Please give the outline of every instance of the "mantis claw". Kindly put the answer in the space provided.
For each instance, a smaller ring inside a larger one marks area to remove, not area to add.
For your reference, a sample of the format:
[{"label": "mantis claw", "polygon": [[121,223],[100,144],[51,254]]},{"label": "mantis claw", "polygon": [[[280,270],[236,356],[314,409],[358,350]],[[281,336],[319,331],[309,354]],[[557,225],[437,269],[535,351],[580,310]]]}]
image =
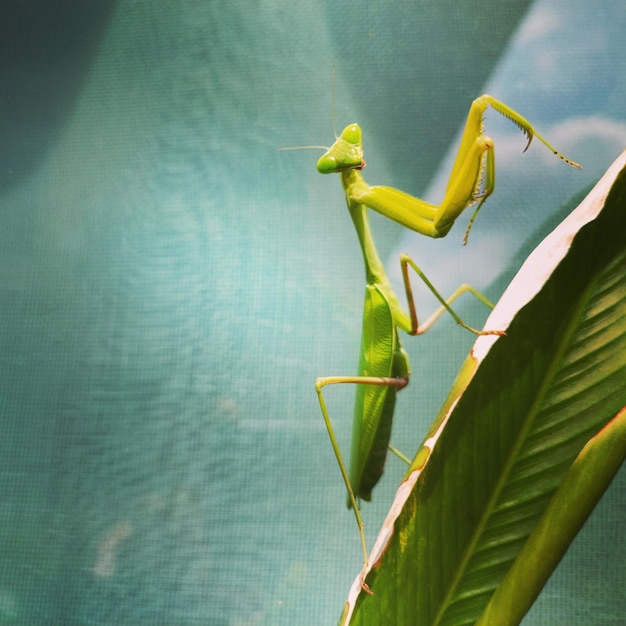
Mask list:
[{"label": "mantis claw", "polygon": [[369,595],[373,597],[374,593],[365,581],[367,564],[365,564],[363,569],[359,577],[359,579],[360,585],[363,591]]}]

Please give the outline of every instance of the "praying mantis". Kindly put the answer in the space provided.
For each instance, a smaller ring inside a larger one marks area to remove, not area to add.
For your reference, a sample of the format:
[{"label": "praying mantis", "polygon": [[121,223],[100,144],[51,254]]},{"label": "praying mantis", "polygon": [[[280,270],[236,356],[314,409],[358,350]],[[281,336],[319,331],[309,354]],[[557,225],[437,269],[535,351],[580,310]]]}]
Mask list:
[{"label": "praying mantis", "polygon": [[[390,187],[368,185],[363,178],[364,161],[361,128],[356,124],[349,124],[317,162],[317,171],[323,174],[340,174],[349,212],[355,228],[364,260],[366,282],[358,373],[353,376],[333,376],[317,378],[315,385],[321,410],[348,494],[348,507],[353,509],[360,534],[365,573],[368,558],[364,527],[356,498],[370,501],[372,490],[382,475],[388,448],[397,392],[409,384],[410,368],[408,356],[400,343],[399,330],[411,335],[423,334],[446,310],[458,324],[477,335],[505,335],[499,330],[478,330],[466,324],[451,308],[451,304],[465,292],[471,293],[486,305],[493,308],[490,302],[469,285],[462,285],[445,300],[410,257],[401,254],[400,263],[409,312],[403,309],[386,275],[371,232],[367,210],[372,209],[414,231],[432,238],[446,237],[456,220],[466,208],[478,203],[466,230],[464,244],[479,210],[495,188],[495,162],[493,141],[484,133],[484,113],[489,106],[518,126],[527,137],[526,152],[534,136],[568,165],[580,169],[579,164],[565,157],[536,132],[527,120],[511,108],[489,95],[483,95],[473,101],[441,205],[434,205]],[[348,472],[337,442],[323,395],[323,387],[336,384],[356,384],[350,464]],[[410,266],[442,305],[423,325],[419,324],[409,276]],[[364,590],[371,593],[362,575],[361,584]]]}]

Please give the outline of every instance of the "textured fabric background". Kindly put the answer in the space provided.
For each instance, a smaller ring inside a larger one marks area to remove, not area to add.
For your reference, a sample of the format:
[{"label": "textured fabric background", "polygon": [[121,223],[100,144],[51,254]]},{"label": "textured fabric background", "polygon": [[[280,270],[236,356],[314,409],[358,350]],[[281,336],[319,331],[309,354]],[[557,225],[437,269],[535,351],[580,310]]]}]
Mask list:
[{"label": "textured fabric background", "polygon": [[[316,376],[352,373],[357,363],[363,283],[361,259],[337,178],[316,174],[317,151],[277,152],[277,147],[332,143],[331,72],[335,66],[335,125],[358,121],[365,131],[366,180],[437,197],[437,169],[465,118],[471,100],[487,88],[529,118],[568,155],[584,164],[583,174],[569,171],[538,144],[522,156],[524,138],[504,121],[488,119],[489,131],[499,141],[497,190],[477,221],[467,250],[460,247],[465,220],[443,242],[405,241],[401,228],[375,217],[375,236],[395,272],[398,245],[409,249],[442,291],[468,280],[483,288],[509,264],[524,241],[547,217],[542,199],[555,209],[580,187],[594,180],[626,145],[626,67],[623,62],[624,2],[537,2],[479,0],[399,3],[212,0],[84,2],[7,2],[0,10],[0,545],[0,624],[83,626],[334,624],[361,561],[358,537],[312,387]],[[524,624],[623,624],[626,550],[625,478],[623,470]],[[399,396],[395,443],[409,454],[418,446],[472,340],[448,319],[426,337],[406,340],[415,373],[410,387]],[[392,459],[371,504],[364,507],[368,539],[372,542],[404,467]],[[328,393],[342,448],[348,452],[353,388]],[[461,312],[479,325],[485,312],[467,305]]]}]

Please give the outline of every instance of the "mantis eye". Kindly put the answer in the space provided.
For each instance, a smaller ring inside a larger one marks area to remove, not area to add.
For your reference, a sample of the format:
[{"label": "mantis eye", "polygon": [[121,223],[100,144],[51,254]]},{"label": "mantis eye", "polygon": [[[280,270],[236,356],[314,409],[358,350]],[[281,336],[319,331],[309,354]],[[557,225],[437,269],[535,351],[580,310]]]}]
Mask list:
[{"label": "mantis eye", "polygon": [[354,145],[361,145],[361,130],[358,124],[355,123],[348,126],[343,130],[341,134],[341,138],[347,142]]},{"label": "mantis eye", "polygon": [[327,152],[319,159],[316,166],[319,173],[325,174],[338,172],[339,168],[336,157],[331,154]]}]

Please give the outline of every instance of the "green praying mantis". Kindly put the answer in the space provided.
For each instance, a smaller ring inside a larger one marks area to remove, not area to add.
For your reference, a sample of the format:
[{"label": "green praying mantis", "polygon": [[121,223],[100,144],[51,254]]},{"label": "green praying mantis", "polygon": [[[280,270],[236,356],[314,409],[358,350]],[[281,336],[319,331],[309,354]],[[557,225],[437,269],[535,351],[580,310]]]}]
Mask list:
[{"label": "green praying mantis", "polygon": [[[361,129],[357,124],[349,124],[316,164],[321,174],[340,173],[348,207],[363,255],[366,280],[361,343],[358,372],[355,376],[334,376],[317,378],[315,385],[321,410],[348,494],[348,507],[353,509],[360,534],[365,572],[368,558],[364,527],[356,498],[370,501],[372,490],[382,475],[389,445],[396,395],[409,383],[410,373],[409,359],[399,340],[399,329],[412,336],[424,333],[446,310],[459,325],[477,335],[504,335],[500,330],[478,330],[465,323],[450,306],[464,292],[471,293],[486,305],[493,308],[490,302],[469,285],[462,285],[445,300],[412,259],[402,254],[400,261],[409,312],[402,308],[381,263],[370,228],[367,209],[372,209],[414,231],[433,238],[445,237],[456,220],[466,208],[478,203],[466,230],[464,242],[479,211],[495,187],[495,162],[493,141],[484,133],[484,113],[489,106],[519,127],[527,137],[526,151],[534,136],[568,165],[581,169],[580,165],[565,157],[536,132],[528,121],[511,108],[489,95],[484,95],[474,100],[470,108],[458,152],[452,168],[442,202],[437,206],[390,187],[368,185],[362,177],[364,162]],[[349,472],[345,465],[337,442],[323,395],[323,387],[336,384],[356,384]],[[419,324],[409,276],[410,266],[440,302],[440,308],[423,323]],[[371,593],[362,575],[361,584],[364,590]]]}]

